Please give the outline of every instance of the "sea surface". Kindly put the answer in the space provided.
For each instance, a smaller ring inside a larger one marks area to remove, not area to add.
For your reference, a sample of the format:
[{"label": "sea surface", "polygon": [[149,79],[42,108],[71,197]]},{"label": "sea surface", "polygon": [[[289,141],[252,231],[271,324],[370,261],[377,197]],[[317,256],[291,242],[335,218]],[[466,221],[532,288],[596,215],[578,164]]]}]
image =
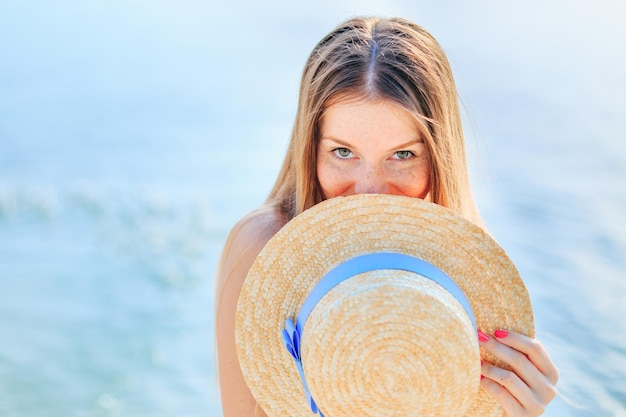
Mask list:
[{"label": "sea surface", "polygon": [[218,5],[208,1],[86,0],[30,1],[0,0],[0,416],[214,416],[220,414],[213,335],[215,270],[225,237],[237,219],[263,202],[278,172],[294,117],[300,71],[313,45],[339,22],[357,14],[400,15],[420,23],[435,35],[447,52],[457,80],[463,106],[474,189],[488,228],[515,262],[527,284],[534,306],[538,336],[560,369],[559,395],[547,409],[545,416],[626,416],[626,82],[626,3],[603,0],[597,2],[395,1],[233,1]]}]

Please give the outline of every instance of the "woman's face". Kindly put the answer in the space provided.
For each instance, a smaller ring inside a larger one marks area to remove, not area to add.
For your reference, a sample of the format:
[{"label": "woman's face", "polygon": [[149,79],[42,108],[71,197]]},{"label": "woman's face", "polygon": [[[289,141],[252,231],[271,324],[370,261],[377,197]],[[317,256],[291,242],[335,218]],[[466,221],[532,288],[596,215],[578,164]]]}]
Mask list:
[{"label": "woman's face", "polygon": [[327,107],[320,121],[320,138],[317,153],[317,175],[324,198],[369,193],[401,195],[425,199],[430,190],[430,171],[428,150],[417,127],[417,123],[408,111],[399,105],[389,100],[346,100],[333,103]]}]

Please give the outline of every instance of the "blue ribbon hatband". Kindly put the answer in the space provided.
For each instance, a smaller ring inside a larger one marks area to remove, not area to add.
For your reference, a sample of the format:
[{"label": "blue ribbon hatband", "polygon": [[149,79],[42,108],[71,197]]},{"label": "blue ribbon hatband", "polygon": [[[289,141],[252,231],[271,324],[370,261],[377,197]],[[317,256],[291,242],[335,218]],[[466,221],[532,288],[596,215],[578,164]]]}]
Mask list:
[{"label": "blue ribbon hatband", "polygon": [[313,413],[323,416],[311,395],[307,385],[302,363],[301,352],[301,339],[305,323],[313,309],[326,294],[340,283],[354,276],[368,271],[388,269],[402,270],[416,273],[435,282],[452,294],[465,310],[476,330],[476,322],[470,304],[463,292],[454,281],[438,268],[423,260],[407,255],[395,253],[382,252],[363,255],[348,260],[329,271],[318,283],[307,297],[298,314],[295,322],[290,318],[286,319],[285,328],[281,333],[283,340],[288,351],[294,360],[302,380],[307,399]]}]

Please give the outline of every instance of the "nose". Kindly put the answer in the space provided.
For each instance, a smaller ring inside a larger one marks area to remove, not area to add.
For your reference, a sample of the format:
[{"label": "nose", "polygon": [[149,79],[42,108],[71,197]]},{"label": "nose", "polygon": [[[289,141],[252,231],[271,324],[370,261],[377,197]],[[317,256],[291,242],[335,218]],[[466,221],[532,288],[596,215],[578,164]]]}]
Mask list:
[{"label": "nose", "polygon": [[383,194],[387,193],[389,186],[382,167],[375,165],[367,165],[355,181],[354,189],[356,194]]}]

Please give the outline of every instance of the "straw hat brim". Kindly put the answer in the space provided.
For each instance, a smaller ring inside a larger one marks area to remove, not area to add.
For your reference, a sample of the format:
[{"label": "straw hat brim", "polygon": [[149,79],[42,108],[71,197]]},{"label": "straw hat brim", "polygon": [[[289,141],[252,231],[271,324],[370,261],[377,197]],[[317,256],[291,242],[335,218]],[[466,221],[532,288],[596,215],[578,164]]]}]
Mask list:
[{"label": "straw hat brim", "polygon": [[[506,329],[534,337],[534,321],[528,292],[515,266],[505,252],[483,229],[444,207],[415,198],[384,195],[358,195],[329,199],[307,210],[290,221],[268,242],[253,264],[243,285],[237,308],[235,336],[238,357],[244,377],[253,395],[268,416],[311,416],[311,411],[306,402],[300,377],[280,337],[286,319],[297,315],[309,293],[326,273],[346,260],[362,255],[378,252],[393,252],[412,256],[434,265],[455,281],[469,301],[479,330],[491,334],[498,329]],[[480,389],[464,416],[504,416],[503,410],[488,393]],[[508,367],[482,349],[480,357],[499,366]]]}]

